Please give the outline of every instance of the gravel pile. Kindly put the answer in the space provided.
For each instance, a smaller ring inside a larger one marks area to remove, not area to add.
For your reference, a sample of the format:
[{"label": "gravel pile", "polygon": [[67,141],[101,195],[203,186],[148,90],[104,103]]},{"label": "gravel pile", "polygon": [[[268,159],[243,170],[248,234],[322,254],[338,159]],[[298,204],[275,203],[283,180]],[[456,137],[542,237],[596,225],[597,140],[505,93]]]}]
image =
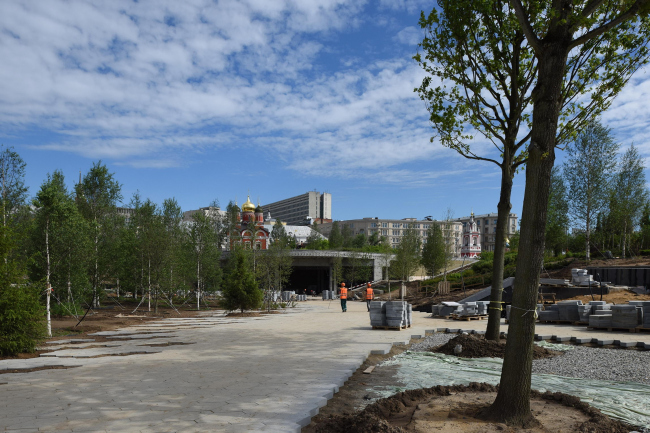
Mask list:
[{"label": "gravel pile", "polygon": [[[569,350],[556,357],[534,360],[532,368],[533,373],[558,375],[568,377],[603,380],[628,381],[646,384],[650,385],[650,351],[640,351],[632,349],[610,349],[579,346],[573,346],[573,350]],[[410,348],[411,351],[426,351],[431,348],[443,345],[458,334],[434,333],[418,343],[414,343]]]}]

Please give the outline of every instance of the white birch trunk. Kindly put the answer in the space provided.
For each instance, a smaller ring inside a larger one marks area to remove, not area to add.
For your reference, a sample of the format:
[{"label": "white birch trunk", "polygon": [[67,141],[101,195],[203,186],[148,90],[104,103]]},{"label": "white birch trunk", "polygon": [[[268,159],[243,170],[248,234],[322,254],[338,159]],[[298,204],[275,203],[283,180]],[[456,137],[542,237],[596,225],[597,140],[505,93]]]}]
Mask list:
[{"label": "white birch trunk", "polygon": [[46,242],[46,261],[47,265],[46,270],[46,302],[47,324],[47,331],[48,337],[52,337],[51,323],[50,302],[51,291],[50,278],[50,263],[49,240],[49,219],[47,219],[46,222],[45,238]]}]

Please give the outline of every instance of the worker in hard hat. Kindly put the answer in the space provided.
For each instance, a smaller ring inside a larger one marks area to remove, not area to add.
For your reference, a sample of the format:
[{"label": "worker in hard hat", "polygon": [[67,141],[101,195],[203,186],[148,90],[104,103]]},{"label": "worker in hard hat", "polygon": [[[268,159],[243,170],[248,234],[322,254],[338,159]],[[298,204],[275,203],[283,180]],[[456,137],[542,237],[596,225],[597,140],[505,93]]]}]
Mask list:
[{"label": "worker in hard hat", "polygon": [[371,283],[367,283],[367,286],[365,290],[365,296],[368,312],[370,303],[374,298],[374,295]]},{"label": "worker in hard hat", "polygon": [[341,283],[341,285],[339,289],[340,293],[340,300],[342,309],[342,313],[347,311],[347,302],[348,290],[345,286],[345,283]]}]

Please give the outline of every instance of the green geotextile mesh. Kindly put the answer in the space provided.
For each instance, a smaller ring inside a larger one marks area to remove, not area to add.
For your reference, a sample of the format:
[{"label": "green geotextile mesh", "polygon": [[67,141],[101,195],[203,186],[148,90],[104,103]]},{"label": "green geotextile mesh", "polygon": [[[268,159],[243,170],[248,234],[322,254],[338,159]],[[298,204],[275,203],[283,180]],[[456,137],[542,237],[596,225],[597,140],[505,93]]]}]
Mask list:
[{"label": "green geotextile mesh", "polygon": [[[499,384],[503,360],[495,358],[484,358],[464,359],[437,353],[407,351],[381,364],[397,366],[397,378],[406,388],[373,389],[383,397],[387,397],[395,393],[409,389],[427,388],[439,385],[466,385],[472,382],[484,382],[494,385]],[[532,374],[532,388],[542,392],[546,391],[559,392],[575,396],[613,418],[619,419],[632,425],[650,428],[650,386],[636,383],[582,379],[545,374]],[[566,350],[567,346],[546,344],[547,347]]]}]

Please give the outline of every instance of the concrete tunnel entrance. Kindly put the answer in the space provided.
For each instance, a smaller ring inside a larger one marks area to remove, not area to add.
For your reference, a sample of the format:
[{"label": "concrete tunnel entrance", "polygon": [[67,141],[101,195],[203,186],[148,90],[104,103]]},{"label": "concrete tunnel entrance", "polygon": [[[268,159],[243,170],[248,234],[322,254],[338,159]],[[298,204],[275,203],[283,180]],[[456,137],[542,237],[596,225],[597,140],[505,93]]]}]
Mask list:
[{"label": "concrete tunnel entrance", "polygon": [[318,295],[324,290],[329,289],[329,267],[321,266],[295,266],[288,282],[285,286],[285,290],[296,291],[296,293],[303,294],[305,289],[309,295],[313,289]]}]

